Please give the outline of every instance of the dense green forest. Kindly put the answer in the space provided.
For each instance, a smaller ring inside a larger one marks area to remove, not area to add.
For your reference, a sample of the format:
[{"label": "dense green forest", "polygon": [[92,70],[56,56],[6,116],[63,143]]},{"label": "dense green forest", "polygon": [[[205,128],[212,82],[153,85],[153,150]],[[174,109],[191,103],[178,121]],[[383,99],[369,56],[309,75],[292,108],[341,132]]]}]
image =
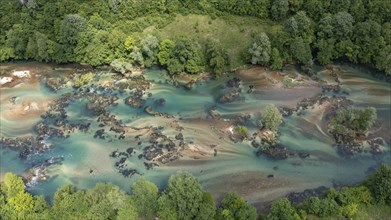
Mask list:
[{"label": "dense green forest", "polygon": [[178,219],[191,220],[189,219],[245,220],[265,219],[276,220],[294,220],[332,217],[337,218],[345,217],[351,219],[384,219],[391,214],[391,168],[382,164],[377,171],[366,179],[363,183],[353,187],[344,187],[338,190],[329,189],[322,198],[310,197],[300,204],[292,204],[286,197],[276,201],[271,205],[270,213],[257,215],[256,209],[242,198],[233,193],[227,193],[217,207],[210,193],[203,191],[197,178],[186,172],[180,172],[169,179],[167,188],[160,192],[156,185],[141,177],[135,181],[131,188],[131,194],[128,194],[111,183],[98,183],[94,188],[86,190],[76,189],[70,185],[63,186],[55,193],[52,205],[48,204],[42,196],[33,196],[25,191],[23,179],[11,173],[7,173],[0,189],[0,219],[125,219],[130,220],[140,218],[153,218],[157,216],[161,219],[173,220]]},{"label": "dense green forest", "polygon": [[0,61],[33,59],[38,61],[63,63],[72,62],[89,64],[96,66],[113,63],[115,67],[132,66],[149,66],[157,64],[167,68],[170,73],[210,71],[217,74],[249,63],[269,66],[274,69],[281,69],[284,64],[295,62],[301,65],[305,71],[310,72],[314,61],[324,65],[336,60],[343,60],[367,65],[391,75],[391,1],[379,0],[202,0],[53,0],[1,0],[0,5]]}]

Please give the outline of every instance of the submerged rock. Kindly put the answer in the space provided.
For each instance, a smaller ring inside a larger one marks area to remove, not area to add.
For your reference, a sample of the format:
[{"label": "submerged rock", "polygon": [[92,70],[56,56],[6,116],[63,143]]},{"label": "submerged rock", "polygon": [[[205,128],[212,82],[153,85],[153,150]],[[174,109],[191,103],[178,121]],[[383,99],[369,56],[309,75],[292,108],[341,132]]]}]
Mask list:
[{"label": "submerged rock", "polygon": [[235,101],[239,96],[239,92],[235,91],[230,91],[232,92],[228,92],[220,97],[219,99],[218,97],[218,102],[223,104],[225,103],[229,103]]},{"label": "submerged rock", "polygon": [[125,99],[125,104],[135,108],[141,108],[144,104],[145,102],[146,101],[138,97],[130,96]]}]

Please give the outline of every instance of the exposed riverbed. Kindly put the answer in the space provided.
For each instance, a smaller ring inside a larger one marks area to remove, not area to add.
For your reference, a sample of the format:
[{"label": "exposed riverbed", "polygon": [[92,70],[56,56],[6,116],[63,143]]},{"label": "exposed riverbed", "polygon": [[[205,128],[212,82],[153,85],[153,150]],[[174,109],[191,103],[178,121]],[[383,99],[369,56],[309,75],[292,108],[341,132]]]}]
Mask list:
[{"label": "exposed riverbed", "polygon": [[[74,89],[71,82],[74,75],[85,71],[83,67],[70,65],[62,66],[34,63],[0,64],[1,70],[11,73],[16,70],[30,70],[31,78],[17,79],[0,87],[1,127],[0,138],[12,139],[32,136],[37,147],[28,151],[21,159],[21,149],[1,142],[1,179],[6,172],[11,171],[31,179],[31,168],[38,165],[45,167],[46,181],[32,182],[29,191],[51,197],[56,189],[65,184],[73,184],[81,188],[92,187],[97,182],[112,182],[129,191],[131,183],[141,174],[162,188],[170,175],[180,170],[189,171],[199,178],[204,188],[219,199],[227,192],[234,191],[260,207],[272,200],[291,192],[299,192],[305,189],[323,186],[331,187],[335,184],[353,184],[360,181],[381,162],[391,164],[391,83],[379,80],[354,68],[346,66],[336,66],[331,70],[321,70],[316,73],[322,83],[297,74],[293,68],[281,73],[257,67],[225,75],[216,80],[204,79],[194,84],[190,90],[171,80],[163,70],[149,68],[142,75],[132,79],[126,79],[106,70],[97,71],[93,83],[81,89]],[[367,145],[362,152],[352,155],[344,155],[340,153],[327,129],[327,116],[334,101],[311,104],[307,109],[297,108],[298,102],[318,95],[331,100],[343,97],[351,101],[354,107],[374,106],[377,110],[379,120],[367,136],[382,139],[378,146],[382,153],[373,153]],[[253,143],[259,142],[257,123],[262,109],[273,102],[276,106],[295,110],[292,115],[284,117],[284,121],[279,130],[279,142],[286,150],[287,159],[273,159],[262,154],[258,156]],[[234,138],[231,131],[235,125],[246,125],[249,129],[249,139],[242,141]],[[326,91],[324,85],[339,85],[339,91]],[[287,74],[293,78],[293,86],[282,83]],[[48,86],[48,82],[61,82],[56,91]],[[47,127],[36,128],[40,122]]]}]

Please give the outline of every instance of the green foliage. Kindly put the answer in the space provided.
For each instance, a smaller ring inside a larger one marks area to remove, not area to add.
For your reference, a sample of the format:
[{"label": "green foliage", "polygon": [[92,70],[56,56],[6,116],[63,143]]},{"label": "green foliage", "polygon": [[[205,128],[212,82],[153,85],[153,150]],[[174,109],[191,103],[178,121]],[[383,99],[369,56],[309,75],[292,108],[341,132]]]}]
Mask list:
[{"label": "green foliage", "polygon": [[[391,2],[382,0],[329,0],[325,1],[315,0],[253,0],[189,1],[181,0],[169,1],[157,0],[145,2],[136,0],[132,1],[123,0],[95,1],[91,3],[54,0],[43,4],[41,0],[26,1],[23,5],[17,1],[5,0],[0,3],[0,61],[6,61],[12,59],[31,59],[47,62],[76,62],[89,64],[95,66],[109,64],[116,59],[130,59],[132,64],[147,67],[157,63],[168,68],[170,73],[188,72],[193,73],[209,70],[216,73],[223,71],[228,65],[224,56],[219,52],[212,58],[207,49],[207,38],[213,37],[221,41],[221,49],[227,52],[231,65],[238,67],[249,61],[241,52],[249,49],[249,39],[252,33],[266,32],[270,37],[272,47],[279,51],[279,57],[275,50],[272,57],[271,50],[258,48],[259,44],[251,48],[254,58],[253,63],[270,64],[273,69],[280,69],[281,64],[293,61],[291,56],[308,71],[312,68],[311,51],[321,64],[327,64],[336,59],[344,59],[369,65],[391,75],[390,36]],[[175,45],[179,45],[177,37],[185,34],[194,37],[192,42],[197,48],[192,52],[194,48],[187,49],[183,54],[171,53]],[[149,34],[174,39],[174,46],[163,47],[156,38]],[[198,16],[209,20],[192,20]],[[214,18],[215,22],[211,25],[209,16]],[[198,24],[195,31],[193,25]],[[271,23],[268,19],[277,21]]]},{"label": "green foliage", "polygon": [[242,198],[233,193],[228,193],[224,198],[222,202],[221,203],[221,207],[218,212],[217,215],[217,219],[220,220],[251,220],[255,220],[257,215],[256,214],[256,209],[252,205],[248,203]]},{"label": "green foliage", "polygon": [[289,10],[289,1],[287,0],[275,0],[272,2],[271,9],[271,18],[275,20],[281,20],[285,19]]},{"label": "green foliage", "polygon": [[265,127],[273,131],[277,130],[278,126],[282,123],[282,116],[277,107],[276,106],[271,104],[271,105],[266,106],[262,113],[262,122]]},{"label": "green foliage", "polygon": [[175,45],[174,42],[168,39],[166,39],[162,41],[159,46],[159,51],[157,55],[158,60],[161,66],[162,65],[167,65],[171,56],[172,51]]},{"label": "green foliage", "polygon": [[22,179],[21,178],[21,177],[14,175],[16,174],[10,173],[6,173],[4,177],[4,187],[2,190],[6,193],[7,197],[13,197],[22,192],[24,192],[24,187],[25,187]]},{"label": "green foliage", "polygon": [[206,45],[206,60],[207,64],[212,71],[214,73],[218,76],[225,70],[226,70],[229,64],[229,60],[227,52],[225,48],[221,45],[220,41],[219,41],[215,39],[209,39]]},{"label": "green foliage", "polygon": [[149,218],[155,217],[156,215],[157,209],[158,191],[159,191],[156,185],[146,180],[142,177],[138,178],[133,184],[132,189],[132,193],[131,197],[134,202],[136,208],[140,217]]},{"label": "green foliage", "polygon": [[131,71],[133,68],[132,64],[128,62],[123,61],[123,60],[116,59],[112,61],[110,65],[115,71],[120,73],[123,74],[128,73],[126,72],[131,72]]},{"label": "green foliage", "polygon": [[202,51],[201,53],[201,48],[199,44],[198,44],[188,36],[181,36],[175,41],[175,45],[172,51],[171,56],[167,64],[167,67],[170,73],[172,74],[181,73],[179,72],[198,73],[204,69],[204,59]]},{"label": "green foliage", "polygon": [[277,48],[273,48],[271,52],[271,56],[270,57],[271,61],[271,65],[270,67],[274,70],[281,70],[283,66],[283,61],[280,54],[279,50]]},{"label": "green foliage", "polygon": [[90,72],[83,74],[81,74],[77,75],[74,80],[74,86],[77,87],[81,87],[90,83],[91,83],[94,77],[94,73]]},{"label": "green foliage", "polygon": [[251,46],[248,50],[251,56],[251,63],[254,64],[268,65],[269,61],[270,61],[271,45],[269,38],[266,33],[261,32],[263,33],[258,34],[254,37],[254,41]]},{"label": "green foliage", "polygon": [[391,169],[388,165],[382,164],[377,171],[366,180],[365,185],[368,187],[372,194],[375,202],[380,205],[385,204],[391,206]]},{"label": "green foliage", "polygon": [[216,212],[216,207],[215,203],[211,194],[207,192],[203,192],[203,196],[202,199],[197,216],[196,215],[195,220],[205,220],[214,219]]},{"label": "green foliage", "polygon": [[199,210],[203,199],[203,193],[200,185],[197,178],[186,172],[181,172],[169,178],[168,186],[165,192],[167,199],[171,201],[171,205],[175,211],[177,215],[178,219],[194,219],[199,214]]},{"label": "green foliage", "polygon": [[248,135],[248,128],[245,126],[237,126],[236,125],[235,130],[241,137],[246,138]]},{"label": "green foliage", "polygon": [[293,206],[292,206],[290,202],[287,198],[283,198],[273,203],[270,212],[267,216],[267,219],[274,220],[300,220],[300,217]]},{"label": "green foliage", "polygon": [[336,116],[330,121],[329,126],[331,131],[342,135],[346,135],[354,138],[357,133],[364,134],[367,130],[371,128],[375,121],[377,117],[376,108],[368,107],[363,109],[343,108],[338,110]]},{"label": "green foliage", "polygon": [[291,44],[290,50],[293,57],[300,63],[305,64],[312,60],[312,56],[310,47],[309,43],[306,43],[302,37],[298,37],[294,38],[292,43]]},{"label": "green foliage", "polygon": [[151,35],[147,35],[146,37],[141,40],[141,51],[143,55],[145,65],[148,67],[154,64],[157,64],[157,54],[159,46],[159,41],[156,37]]}]

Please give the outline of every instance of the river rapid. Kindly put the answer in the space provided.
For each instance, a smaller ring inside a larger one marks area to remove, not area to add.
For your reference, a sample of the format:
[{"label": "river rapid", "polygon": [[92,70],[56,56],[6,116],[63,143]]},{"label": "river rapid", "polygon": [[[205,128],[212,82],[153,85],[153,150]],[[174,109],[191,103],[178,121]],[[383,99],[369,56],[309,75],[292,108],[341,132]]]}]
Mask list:
[{"label": "river rapid", "polygon": [[[374,78],[365,70],[343,65],[337,65],[328,70],[319,68],[315,75],[320,79],[316,81],[299,74],[292,66],[283,72],[274,72],[258,67],[241,70],[223,76],[217,79],[204,79],[197,82],[188,90],[169,78],[164,70],[150,68],[143,72],[141,81],[124,79],[109,70],[93,70],[96,74],[92,84],[82,90],[73,89],[71,81],[72,77],[85,71],[85,67],[74,65],[56,65],[37,63],[0,63],[0,70],[9,74],[17,70],[30,70],[31,78],[17,79],[0,87],[1,138],[37,137],[36,125],[47,119],[41,117],[60,97],[73,92],[73,97],[65,101],[66,123],[89,125],[88,130],[75,129],[62,136],[46,136],[40,141],[49,147],[45,150],[31,152],[24,158],[20,157],[21,149],[9,146],[2,142],[0,152],[1,180],[6,172],[13,172],[34,181],[35,171],[30,168],[40,166],[45,170],[46,180],[30,182],[29,191],[51,197],[58,188],[65,184],[72,184],[81,188],[93,187],[97,182],[112,182],[128,192],[133,181],[141,175],[163,188],[170,176],[180,170],[188,171],[198,177],[204,189],[212,193],[218,201],[229,191],[235,192],[260,207],[279,197],[287,194],[321,186],[331,187],[337,185],[354,184],[361,181],[381,163],[391,164],[391,83]],[[379,116],[374,128],[369,131],[368,137],[378,137],[383,140],[379,145],[380,153],[372,153],[364,143],[364,151],[351,155],[341,154],[335,145],[335,141],[327,129],[328,104],[314,104],[306,109],[300,108],[289,116],[285,116],[279,130],[278,142],[286,148],[287,159],[279,159],[257,154],[252,142],[259,142],[257,125],[262,109],[269,104],[292,109],[296,108],[299,101],[319,95],[325,97],[346,97],[356,107],[375,107]],[[105,112],[116,119],[107,124],[102,124],[103,116],[87,107],[91,94],[119,98],[103,108]],[[135,88],[142,83],[150,83],[138,97],[143,100],[139,108],[125,104],[125,99],[135,94]],[[248,127],[249,139],[241,141],[232,137],[232,128],[239,124]],[[48,79],[65,77],[63,84],[56,92],[47,86]],[[238,92],[236,98],[225,103],[219,99],[233,89]],[[284,86],[285,75],[299,80],[294,86]],[[327,91],[321,87],[325,85],[339,85],[339,91]],[[158,114],[153,116],[143,110],[148,105]],[[235,77],[237,86],[226,83]],[[116,126],[122,129],[118,134],[112,128]],[[96,135],[99,129],[104,129],[104,135]],[[124,175],[123,170],[132,171],[131,175]],[[122,82],[126,84],[125,89],[119,89]],[[161,154],[156,156],[156,148]],[[162,155],[167,155],[167,159],[162,159]],[[155,150],[146,153],[147,149]]]}]

